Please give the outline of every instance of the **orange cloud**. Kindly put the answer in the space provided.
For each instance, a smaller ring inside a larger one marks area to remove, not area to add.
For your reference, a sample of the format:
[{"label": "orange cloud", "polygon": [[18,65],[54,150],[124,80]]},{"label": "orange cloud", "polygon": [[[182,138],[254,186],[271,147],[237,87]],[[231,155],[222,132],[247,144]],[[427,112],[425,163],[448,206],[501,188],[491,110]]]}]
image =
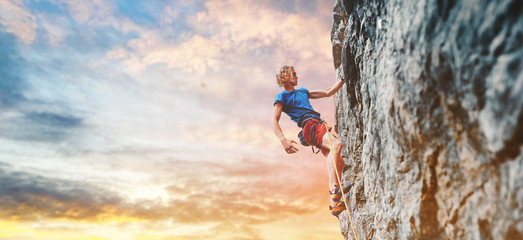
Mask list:
[{"label": "orange cloud", "polygon": [[[191,239],[187,236],[207,237],[205,239],[229,239],[203,236],[195,232],[172,234],[168,230],[174,228],[165,222],[182,226],[201,226],[208,230],[229,232],[223,236],[247,237],[247,239],[263,239],[264,233],[257,227],[292,217],[308,215],[320,211],[328,215],[327,207],[328,201],[326,177],[323,160],[299,159],[310,155],[305,154],[281,159],[273,157],[267,159],[245,158],[237,160],[204,159],[200,161],[171,159],[167,161],[151,162],[156,168],[148,168],[147,164],[134,166],[157,176],[154,181],[164,185],[169,199],[165,201],[155,200],[126,200],[118,193],[80,182],[50,178],[26,172],[14,172],[6,168],[1,168],[0,203],[0,219],[9,219],[29,223],[42,221],[50,223],[57,221],[70,222],[73,229],[89,226],[99,228],[115,224],[111,231],[121,230],[127,226],[140,226],[138,232],[153,227],[167,239]],[[240,229],[242,233],[233,233],[231,229]]]},{"label": "orange cloud", "polygon": [[169,219],[181,223],[194,223],[236,221],[251,224],[272,221],[291,215],[307,213],[318,210],[319,200],[327,194],[319,193],[318,189],[324,188],[323,184],[311,175],[323,175],[310,165],[297,165],[291,162],[268,161],[244,159],[240,162],[194,161],[184,161],[178,160],[171,163],[171,178],[163,179],[163,183],[172,179],[173,184],[167,185],[166,190],[172,197],[166,204],[160,201],[142,200],[131,202],[126,201],[116,193],[83,183],[49,178],[28,173],[3,170],[0,203],[0,217],[23,221],[33,221],[37,219],[64,219],[93,222],[130,221],[140,220],[147,221],[157,221]]}]

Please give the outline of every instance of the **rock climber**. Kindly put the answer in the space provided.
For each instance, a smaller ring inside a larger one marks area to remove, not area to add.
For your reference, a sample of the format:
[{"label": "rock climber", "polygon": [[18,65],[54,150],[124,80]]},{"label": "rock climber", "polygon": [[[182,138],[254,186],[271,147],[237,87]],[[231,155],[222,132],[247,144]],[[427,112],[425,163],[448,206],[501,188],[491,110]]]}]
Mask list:
[{"label": "rock climber", "polygon": [[[336,173],[336,170],[340,179],[344,164],[341,154],[343,144],[328,131],[326,125],[320,117],[319,113],[315,111],[310,103],[309,99],[315,99],[329,97],[335,94],[342,86],[344,82],[340,80],[325,90],[316,90],[310,91],[305,88],[295,88],[298,84],[298,77],[293,66],[282,66],[276,76],[277,85],[285,89],[277,94],[275,98],[272,122],[275,134],[281,142],[285,150],[289,155],[298,152],[298,148],[295,145],[296,141],[287,139],[284,134],[279,124],[282,111],[286,113],[302,130],[299,135],[300,141],[305,146],[311,145],[317,147],[327,158],[327,167],[329,179],[329,190],[331,201],[329,208],[331,212],[334,216],[338,216],[346,207],[342,198],[342,195]],[[348,191],[351,185],[344,186],[344,194]],[[332,150],[329,142],[329,134],[332,145]],[[334,167],[334,161],[336,164],[336,168]]]}]

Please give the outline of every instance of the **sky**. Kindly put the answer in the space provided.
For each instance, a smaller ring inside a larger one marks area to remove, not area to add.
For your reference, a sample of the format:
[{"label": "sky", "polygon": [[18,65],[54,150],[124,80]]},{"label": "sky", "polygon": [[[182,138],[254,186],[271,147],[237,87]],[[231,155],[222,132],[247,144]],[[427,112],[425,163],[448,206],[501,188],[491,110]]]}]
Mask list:
[{"label": "sky", "polygon": [[[281,90],[276,84],[275,75],[281,65],[294,65],[298,75],[299,86],[313,90],[327,88],[336,81],[330,39],[333,1],[315,0],[262,0],[258,1],[214,0],[129,1],[124,0],[0,0],[0,239],[269,239],[342,239],[337,219],[328,212],[329,199],[325,158],[302,146],[297,154],[287,155],[270,126],[274,96]],[[334,104],[332,99],[312,100],[312,104],[330,124],[334,119]],[[299,128],[284,114],[280,122],[286,137],[296,140]]]}]

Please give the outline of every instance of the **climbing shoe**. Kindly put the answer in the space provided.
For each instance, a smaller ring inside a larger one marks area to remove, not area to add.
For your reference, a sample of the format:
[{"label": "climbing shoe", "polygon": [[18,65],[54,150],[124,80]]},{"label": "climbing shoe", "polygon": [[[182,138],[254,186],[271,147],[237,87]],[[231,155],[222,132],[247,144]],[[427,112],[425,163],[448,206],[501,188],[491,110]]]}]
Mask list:
[{"label": "climbing shoe", "polygon": [[[335,187],[334,191],[329,191],[331,198],[333,202],[337,202],[340,201],[341,197],[342,197],[342,193],[340,189],[340,187],[339,185]],[[347,186],[343,186],[343,192],[346,196],[347,195],[349,191],[352,187],[352,185],[353,184],[349,183],[345,185]]]},{"label": "climbing shoe", "polygon": [[334,191],[329,191],[330,196],[332,201],[335,202],[339,202],[342,196],[342,194],[340,190],[340,187],[338,186],[337,185]]},{"label": "climbing shoe", "polygon": [[[341,200],[342,194],[340,186],[339,185],[335,187],[334,191],[329,191],[330,195],[332,201],[336,203],[334,207],[329,206],[329,208],[332,214],[337,217],[343,210],[347,210],[345,204],[343,200]],[[350,189],[351,189],[352,185],[350,182],[343,187],[343,194],[347,194]]]},{"label": "climbing shoe", "polygon": [[337,201],[335,207],[333,207],[329,206],[329,210],[330,210],[333,216],[338,217],[338,216],[342,211],[346,210],[346,207],[344,202],[342,201]]}]

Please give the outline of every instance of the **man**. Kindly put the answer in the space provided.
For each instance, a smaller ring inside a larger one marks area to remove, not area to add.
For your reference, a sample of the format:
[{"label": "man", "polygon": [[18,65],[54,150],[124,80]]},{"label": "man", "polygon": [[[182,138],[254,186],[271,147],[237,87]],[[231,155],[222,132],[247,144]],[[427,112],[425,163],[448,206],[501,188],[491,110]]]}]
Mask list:
[{"label": "man", "polygon": [[[340,184],[339,184],[336,173],[341,177],[344,164],[342,157],[341,158],[342,143],[329,132],[322,120],[319,113],[315,112],[308,99],[315,99],[329,97],[336,93],[340,89],[344,82],[341,80],[325,90],[319,90],[309,91],[305,88],[301,88],[295,89],[298,83],[298,77],[293,66],[282,66],[276,76],[277,84],[285,89],[275,96],[274,109],[272,121],[275,134],[280,140],[286,152],[290,154],[297,152],[296,142],[285,137],[279,123],[282,111],[284,112],[303,129],[299,137],[302,144],[317,146],[327,158],[327,166],[329,178],[329,184],[331,199],[330,209],[333,216],[338,216],[346,207],[341,196]],[[347,192],[350,186],[344,187],[344,192]],[[333,157],[336,164],[334,168]],[[332,150],[330,142],[332,143]]]}]

